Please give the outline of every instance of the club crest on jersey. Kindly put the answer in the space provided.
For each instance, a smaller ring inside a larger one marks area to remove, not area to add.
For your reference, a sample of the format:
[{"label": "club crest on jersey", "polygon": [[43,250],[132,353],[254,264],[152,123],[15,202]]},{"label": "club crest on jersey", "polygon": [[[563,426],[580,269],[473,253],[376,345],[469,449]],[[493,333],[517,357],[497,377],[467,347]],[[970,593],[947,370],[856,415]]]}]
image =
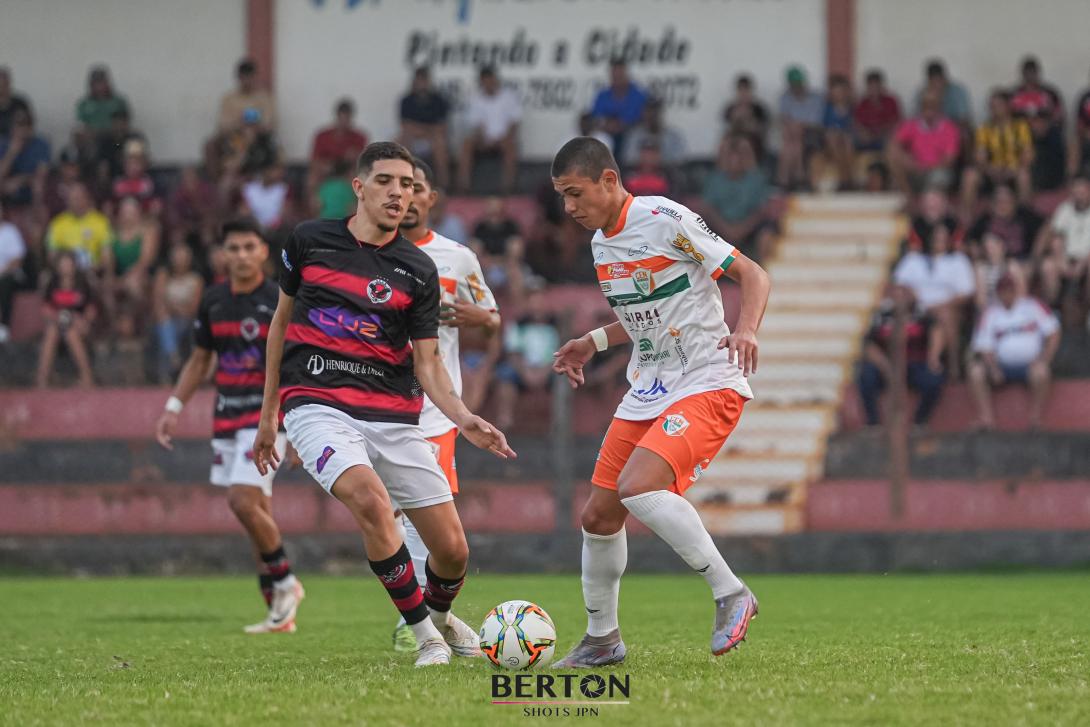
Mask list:
[{"label": "club crest on jersey", "polygon": [[335,449],[329,446],[325,446],[321,455],[316,462],[316,468],[318,473],[321,473],[331,457],[335,454]]},{"label": "club crest on jersey", "polygon": [[367,283],[367,294],[372,303],[381,304],[387,302],[392,296],[393,290],[389,283],[385,279],[377,278]]},{"label": "club crest on jersey", "polygon": [[293,271],[293,267],[289,259],[288,254],[286,249],[282,249],[281,254],[282,261],[285,268],[289,271]]},{"label": "club crest on jersey", "polygon": [[637,291],[642,295],[646,296],[651,294],[655,287],[652,272],[646,268],[635,268],[632,273],[632,280]]},{"label": "club crest on jersey", "polygon": [[665,418],[663,425],[663,430],[668,436],[679,437],[683,435],[689,427],[689,422],[682,414],[671,414]]},{"label": "club crest on jersey", "polygon": [[257,320],[251,317],[247,317],[240,322],[240,333],[243,339],[247,341],[253,341],[260,335],[260,325]]}]

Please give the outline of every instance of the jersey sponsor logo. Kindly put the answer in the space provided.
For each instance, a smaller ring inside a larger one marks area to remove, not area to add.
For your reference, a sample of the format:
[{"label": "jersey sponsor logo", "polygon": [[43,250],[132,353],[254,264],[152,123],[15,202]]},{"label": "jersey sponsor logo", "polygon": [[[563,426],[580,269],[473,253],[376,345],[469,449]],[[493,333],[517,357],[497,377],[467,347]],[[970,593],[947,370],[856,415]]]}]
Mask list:
[{"label": "jersey sponsor logo", "polygon": [[627,255],[630,257],[645,256],[649,248],[648,245],[645,244],[637,247],[628,248]]},{"label": "jersey sponsor logo", "polygon": [[267,314],[271,315],[275,311],[264,304],[258,304],[257,309],[258,313]]},{"label": "jersey sponsor logo", "polygon": [[393,290],[388,281],[381,278],[377,278],[367,283],[367,294],[369,299],[376,304],[381,304],[387,302],[392,296]]},{"label": "jersey sponsor logo", "polygon": [[659,206],[650,212],[654,215],[664,214],[678,221],[682,221],[682,215],[677,211],[671,208],[663,206]]},{"label": "jersey sponsor logo", "polygon": [[642,311],[622,312],[623,320],[629,330],[636,332],[652,330],[657,328],[662,324],[662,320],[657,308],[651,308],[650,310]]},{"label": "jersey sponsor logo", "polygon": [[697,215],[696,220],[697,225],[714,240],[719,241],[720,239],[718,235],[710,228],[702,217],[698,216]]},{"label": "jersey sponsor logo", "polygon": [[611,292],[612,287],[611,282],[605,281],[600,283],[600,288],[602,292],[606,293]]},{"label": "jersey sponsor logo", "polygon": [[288,254],[286,249],[281,250],[281,257],[284,267],[289,271],[293,271],[294,268],[289,259]]},{"label": "jersey sponsor logo", "polygon": [[689,421],[681,414],[671,414],[666,417],[663,423],[663,430],[668,436],[675,437],[683,436],[689,427]]},{"label": "jersey sponsor logo", "polygon": [[251,317],[247,317],[240,322],[240,333],[243,339],[247,341],[253,341],[260,335],[260,325],[257,320]]},{"label": "jersey sponsor logo", "polygon": [[307,369],[310,374],[317,376],[324,372],[325,368],[325,360],[321,355],[314,354],[309,357],[307,364]]},{"label": "jersey sponsor logo", "polygon": [[263,402],[263,394],[253,394],[241,396],[226,396],[221,394],[217,396],[216,411],[221,412],[229,408],[250,408],[260,406]]},{"label": "jersey sponsor logo", "polygon": [[632,279],[636,289],[641,295],[645,296],[649,295],[654,291],[655,287],[653,276],[651,271],[646,268],[637,268],[632,271]]},{"label": "jersey sponsor logo", "polygon": [[376,314],[357,314],[347,309],[334,307],[311,309],[308,313],[308,320],[328,335],[338,338],[378,339],[381,329],[381,318]]},{"label": "jersey sponsor logo", "polygon": [[704,459],[694,467],[693,473],[689,478],[690,482],[694,483],[698,481],[706,470],[710,463],[710,459]]},{"label": "jersey sponsor logo", "polygon": [[679,232],[671,243],[672,247],[687,255],[697,263],[703,263],[705,259],[704,255],[695,249],[690,239]]},{"label": "jersey sponsor logo", "polygon": [[312,354],[307,361],[306,368],[309,373],[315,376],[319,376],[327,371],[362,376],[385,377],[385,372],[367,364],[355,361],[327,357],[317,354]]},{"label": "jersey sponsor logo", "polygon": [[664,385],[661,380],[656,377],[650,385],[642,389],[631,391],[633,398],[643,403],[652,403],[668,393],[668,389]]},{"label": "jersey sponsor logo", "polygon": [[240,352],[226,352],[220,355],[218,365],[220,370],[226,373],[233,374],[264,370],[263,352],[258,345],[253,345]]},{"label": "jersey sponsor logo", "polygon": [[653,342],[647,338],[640,338],[638,342],[638,348],[639,352],[637,360],[637,366],[642,367],[655,365],[671,357],[670,351],[656,351]]},{"label": "jersey sponsor logo", "polygon": [[606,271],[609,277],[613,279],[628,277],[628,270],[624,263],[612,263],[606,267]]},{"label": "jersey sponsor logo", "polygon": [[682,369],[682,374],[687,373],[688,360],[687,353],[682,343],[682,335],[679,329],[669,326],[668,331],[669,335],[674,339],[674,349],[678,356]]},{"label": "jersey sponsor logo", "polygon": [[[410,278],[420,285],[425,285],[425,281],[424,281],[409,271],[404,269],[400,267],[395,267],[394,272],[404,276]],[[373,301],[374,302],[385,302],[383,301]],[[370,292],[370,285],[369,290]]]},{"label": "jersey sponsor logo", "polygon": [[481,303],[487,296],[486,289],[477,273],[472,273],[466,277],[466,282],[475,303]]},{"label": "jersey sponsor logo", "polygon": [[321,473],[332,456],[336,453],[335,449],[329,446],[325,446],[321,455],[317,458],[316,465],[316,469],[318,473]]}]

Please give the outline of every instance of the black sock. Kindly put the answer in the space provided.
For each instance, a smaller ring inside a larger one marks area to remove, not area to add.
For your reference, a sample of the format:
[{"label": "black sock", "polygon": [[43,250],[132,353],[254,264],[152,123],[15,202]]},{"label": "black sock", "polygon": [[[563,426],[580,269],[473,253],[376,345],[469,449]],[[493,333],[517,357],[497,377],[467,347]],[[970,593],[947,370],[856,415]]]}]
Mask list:
[{"label": "black sock", "polygon": [[406,546],[403,543],[399,550],[391,557],[380,561],[369,561],[371,568],[386,589],[395,606],[409,625],[419,623],[428,617],[428,610],[416,579],[411,557]]},{"label": "black sock", "polygon": [[287,557],[282,544],[273,551],[269,553],[262,553],[261,557],[266,566],[269,575],[273,584],[278,583],[292,574],[290,563]]},{"label": "black sock", "polygon": [[260,589],[267,606],[271,606],[271,602],[273,593],[273,578],[269,573],[265,572],[258,575]]},{"label": "black sock", "polygon": [[465,574],[455,579],[444,578],[434,573],[430,566],[430,558],[425,562],[426,586],[424,593],[424,600],[429,609],[436,611],[445,612],[450,611],[453,601],[457,596],[464,583]]}]

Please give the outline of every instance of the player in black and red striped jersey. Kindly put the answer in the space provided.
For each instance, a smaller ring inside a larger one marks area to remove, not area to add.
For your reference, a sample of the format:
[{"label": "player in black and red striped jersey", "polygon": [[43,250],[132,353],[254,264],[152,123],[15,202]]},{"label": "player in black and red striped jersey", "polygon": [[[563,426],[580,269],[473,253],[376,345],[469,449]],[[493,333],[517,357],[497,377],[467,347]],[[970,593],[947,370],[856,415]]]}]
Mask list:
[{"label": "player in black and red striped jersey", "polygon": [[[227,487],[228,503],[252,542],[258,565],[259,583],[269,612],[263,621],[245,628],[247,633],[295,632],[295,611],[303,595],[302,585],[292,573],[271,508],[272,473],[260,473],[253,460],[253,445],[260,416],[264,386],[266,340],[278,297],[277,285],[262,274],[269,250],[256,223],[239,219],[224,226],[223,244],[228,270],[228,280],[208,288],[202,298],[194,324],[192,352],[156,425],[157,440],[170,450],[180,411],[206,376],[215,355],[217,359],[215,377],[217,395],[213,421],[213,463],[209,480],[215,485]],[[283,431],[276,434],[281,447],[286,446]]]},{"label": "player in black and red striped jersey", "polygon": [[[437,268],[428,255],[397,233],[411,201],[415,182],[412,155],[399,144],[384,142],[369,145],[359,157],[353,188],[358,200],[355,216],[340,220],[314,220],[298,225],[283,250],[280,299],[269,333],[264,405],[254,450],[256,463],[263,472],[278,462],[275,432],[281,406],[286,412],[283,423],[309,474],[350,510],[362,530],[369,563],[418,640],[417,666],[449,663],[451,654],[480,656],[476,632],[451,614],[451,605],[464,581],[469,550],[447,481],[418,423],[425,393],[471,443],[503,457],[514,456],[501,432],[470,412],[456,394],[437,347],[440,296]],[[431,554],[425,564],[426,584],[423,593],[416,580],[413,563],[394,520],[391,499],[409,516]]]}]

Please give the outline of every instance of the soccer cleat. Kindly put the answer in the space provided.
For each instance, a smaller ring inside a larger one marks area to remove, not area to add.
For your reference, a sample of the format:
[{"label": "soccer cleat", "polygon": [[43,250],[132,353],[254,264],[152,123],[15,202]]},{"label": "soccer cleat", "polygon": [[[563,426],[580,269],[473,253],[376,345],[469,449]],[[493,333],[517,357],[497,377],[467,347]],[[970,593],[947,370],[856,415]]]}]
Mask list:
[{"label": "soccer cleat", "polygon": [[244,627],[244,632],[248,634],[285,633],[295,633],[297,630],[296,621],[293,619],[278,626],[272,626],[267,620]]},{"label": "soccer cleat", "polygon": [[393,633],[393,647],[396,652],[411,652],[416,651],[418,647],[415,635],[410,627],[407,623],[401,622],[395,629]]},{"label": "soccer cleat", "polygon": [[436,626],[454,655],[470,658],[482,657],[478,634],[470,627],[452,613],[448,613],[447,624],[440,626]]},{"label": "soccer cleat", "polygon": [[417,651],[416,667],[420,667],[449,664],[452,650],[443,639],[432,637],[421,643]]},{"label": "soccer cleat", "polygon": [[748,588],[744,586],[742,590],[735,594],[716,600],[716,619],[711,641],[711,652],[717,656],[737,647],[745,640],[750,621],[756,617],[758,612],[758,601]]},{"label": "soccer cleat", "polygon": [[555,668],[587,668],[605,666],[623,663],[626,656],[626,648],[620,636],[618,628],[604,636],[596,637],[587,635],[562,659],[555,664]]}]

